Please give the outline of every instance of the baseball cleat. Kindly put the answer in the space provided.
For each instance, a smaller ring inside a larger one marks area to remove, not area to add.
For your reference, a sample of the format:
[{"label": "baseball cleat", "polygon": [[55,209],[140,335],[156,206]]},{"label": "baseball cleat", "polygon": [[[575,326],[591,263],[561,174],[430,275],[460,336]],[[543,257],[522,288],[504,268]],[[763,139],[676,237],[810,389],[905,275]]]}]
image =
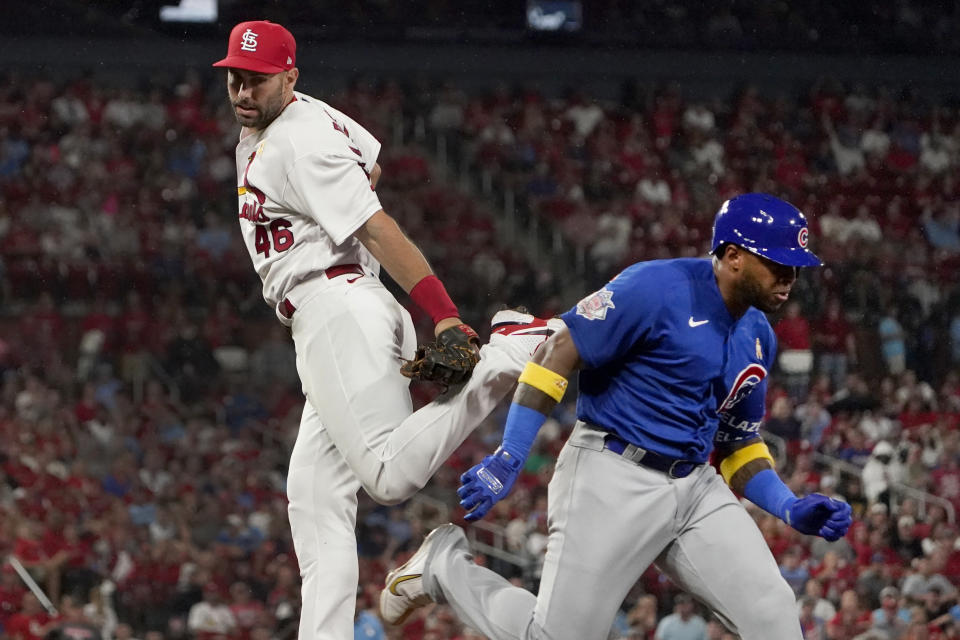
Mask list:
[{"label": "baseball cleat", "polygon": [[426,593],[423,581],[423,572],[432,546],[439,532],[456,527],[449,523],[438,527],[427,535],[420,547],[408,561],[387,575],[384,589],[381,591],[379,611],[382,619],[391,625],[400,625],[417,609],[431,602],[431,597]]},{"label": "baseball cleat", "polygon": [[518,309],[506,309],[496,313],[491,320],[491,344],[507,344],[520,346],[526,353],[527,357],[532,357],[536,350],[552,335],[565,326],[560,318],[541,319]]}]

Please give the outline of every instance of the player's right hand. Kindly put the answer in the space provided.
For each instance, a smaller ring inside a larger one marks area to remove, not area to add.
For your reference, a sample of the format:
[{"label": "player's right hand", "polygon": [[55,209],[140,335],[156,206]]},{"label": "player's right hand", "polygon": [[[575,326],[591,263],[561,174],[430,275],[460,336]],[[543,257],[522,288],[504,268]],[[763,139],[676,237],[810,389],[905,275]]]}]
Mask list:
[{"label": "player's right hand", "polygon": [[461,475],[461,486],[457,492],[461,500],[460,505],[468,511],[464,520],[473,521],[481,519],[489,512],[493,505],[507,495],[512,488],[524,464],[524,460],[512,455],[501,447],[493,454],[485,457],[482,462]]}]

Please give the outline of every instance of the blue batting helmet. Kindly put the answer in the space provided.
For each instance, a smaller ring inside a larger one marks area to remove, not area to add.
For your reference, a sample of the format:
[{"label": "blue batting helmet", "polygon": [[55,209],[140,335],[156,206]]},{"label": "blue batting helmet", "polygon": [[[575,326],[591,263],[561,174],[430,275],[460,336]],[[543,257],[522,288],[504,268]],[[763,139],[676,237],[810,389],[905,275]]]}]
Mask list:
[{"label": "blue batting helmet", "polygon": [[771,195],[760,193],[748,193],[730,199],[723,204],[715,217],[711,253],[715,253],[724,244],[732,243],[750,252],[780,264],[796,267],[822,266],[820,259],[808,249],[808,226],[805,216],[794,206]]}]

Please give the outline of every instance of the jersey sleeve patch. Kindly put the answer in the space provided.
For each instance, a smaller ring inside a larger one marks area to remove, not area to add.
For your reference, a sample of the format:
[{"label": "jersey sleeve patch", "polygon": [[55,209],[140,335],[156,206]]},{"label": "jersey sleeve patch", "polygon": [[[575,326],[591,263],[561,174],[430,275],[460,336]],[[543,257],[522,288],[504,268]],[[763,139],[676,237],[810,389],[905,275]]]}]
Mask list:
[{"label": "jersey sleeve patch", "polygon": [[576,307],[576,314],[590,320],[604,320],[607,315],[607,310],[616,308],[612,298],[614,293],[605,287],[581,300]]}]

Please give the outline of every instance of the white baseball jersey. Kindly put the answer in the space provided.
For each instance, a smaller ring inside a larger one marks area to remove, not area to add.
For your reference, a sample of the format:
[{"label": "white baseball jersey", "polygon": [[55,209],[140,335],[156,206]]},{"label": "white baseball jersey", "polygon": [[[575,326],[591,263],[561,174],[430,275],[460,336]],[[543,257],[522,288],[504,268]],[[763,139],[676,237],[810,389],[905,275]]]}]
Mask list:
[{"label": "white baseball jersey", "polygon": [[379,274],[379,264],[352,234],[382,207],[368,180],[382,146],[372,135],[348,116],[315,98],[295,91],[295,98],[270,125],[241,139],[236,148],[240,226],[252,261],[263,282],[263,297],[274,308],[294,286],[337,264],[362,264]]}]

